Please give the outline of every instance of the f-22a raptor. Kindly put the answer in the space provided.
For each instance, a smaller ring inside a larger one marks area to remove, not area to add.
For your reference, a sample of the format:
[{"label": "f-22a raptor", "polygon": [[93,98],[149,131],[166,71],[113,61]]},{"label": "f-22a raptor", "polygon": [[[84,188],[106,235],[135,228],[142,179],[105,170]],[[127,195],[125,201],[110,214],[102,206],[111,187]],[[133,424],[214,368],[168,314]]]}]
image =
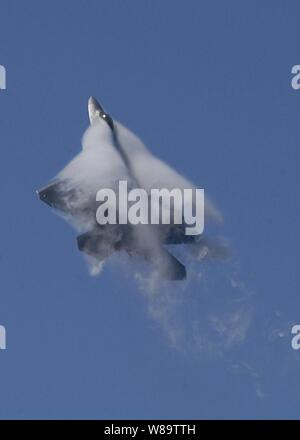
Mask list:
[{"label": "f-22a raptor", "polygon": [[[95,98],[91,97],[88,102],[88,110],[90,125],[83,139],[83,150],[46,186],[37,191],[39,198],[51,207],[59,211],[66,216],[79,227],[82,233],[77,237],[77,243],[79,250],[100,262],[104,261],[112,254],[117,251],[124,251],[131,255],[141,257],[153,265],[161,277],[171,280],[182,280],[186,278],[186,268],[169,250],[166,246],[185,244],[195,252],[198,257],[204,255],[211,258],[218,257],[224,253],[223,247],[203,236],[185,235],[184,230],[184,225],[173,224],[169,225],[155,225],[108,224],[102,225],[97,223],[95,213],[97,208],[96,193],[104,185],[114,185],[117,180],[124,179],[130,181],[132,186],[143,188],[148,192],[152,188],[191,188],[191,183],[162,161],[150,153],[139,138],[109,115],[102,107]],[[206,219],[220,220],[220,214],[206,197],[205,202],[205,215]]]}]

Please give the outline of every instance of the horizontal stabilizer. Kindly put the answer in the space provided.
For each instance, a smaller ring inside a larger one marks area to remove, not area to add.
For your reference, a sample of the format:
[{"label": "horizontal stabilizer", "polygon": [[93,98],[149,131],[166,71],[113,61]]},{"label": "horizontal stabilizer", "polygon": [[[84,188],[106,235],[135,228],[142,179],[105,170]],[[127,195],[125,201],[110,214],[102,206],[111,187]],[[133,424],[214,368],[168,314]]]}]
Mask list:
[{"label": "horizontal stabilizer", "polygon": [[100,234],[94,231],[90,231],[82,234],[77,237],[77,241],[78,249],[86,254],[95,258],[100,261],[102,261],[110,256],[115,250],[115,246],[108,240],[104,234]]},{"label": "horizontal stabilizer", "polygon": [[184,280],[186,277],[186,270],[185,266],[166,249],[162,246],[153,253],[151,252],[144,252],[143,255],[147,260],[153,264],[163,278],[170,280]]}]

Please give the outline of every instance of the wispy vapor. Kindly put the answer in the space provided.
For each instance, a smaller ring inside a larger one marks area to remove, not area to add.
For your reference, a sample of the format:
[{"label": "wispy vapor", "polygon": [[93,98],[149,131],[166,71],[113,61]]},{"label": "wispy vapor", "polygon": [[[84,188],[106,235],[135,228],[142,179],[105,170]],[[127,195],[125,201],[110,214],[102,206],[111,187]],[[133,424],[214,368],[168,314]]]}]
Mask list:
[{"label": "wispy vapor", "polygon": [[[252,311],[246,300],[245,288],[234,278],[224,262],[228,256],[229,244],[224,238],[203,236],[199,242],[187,245],[172,246],[172,251],[188,268],[188,279],[184,282],[169,282],[161,280],[161,273],[169,271],[170,258],[163,241],[167,228],[138,225],[125,231],[118,225],[108,225],[100,231],[92,243],[97,258],[87,256],[91,276],[101,273],[105,261],[117,250],[121,250],[119,243],[130,239],[130,257],[127,258],[128,272],[134,276],[148,303],[150,317],[162,328],[172,346],[184,352],[207,353],[218,355],[240,344],[246,339],[251,320]],[[96,193],[103,188],[112,188],[118,196],[118,184],[121,179],[127,181],[129,189],[139,186],[149,192],[152,188],[183,189],[196,187],[165,163],[150,153],[139,138],[119,123],[115,122],[115,133],[102,119],[87,129],[82,141],[82,150],[54,179],[56,191],[59,195],[59,206],[68,220],[84,235],[97,227],[95,215],[96,207]],[[205,211],[206,225],[211,222],[222,223],[222,214],[205,196]],[[135,259],[135,248],[144,256],[144,263]]]}]

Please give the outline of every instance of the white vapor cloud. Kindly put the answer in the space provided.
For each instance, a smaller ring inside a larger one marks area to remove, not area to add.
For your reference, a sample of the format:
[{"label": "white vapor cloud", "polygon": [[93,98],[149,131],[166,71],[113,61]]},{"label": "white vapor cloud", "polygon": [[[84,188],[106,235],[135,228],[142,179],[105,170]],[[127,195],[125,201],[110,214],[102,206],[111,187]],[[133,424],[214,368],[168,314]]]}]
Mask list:
[{"label": "white vapor cloud", "polygon": [[[212,261],[226,259],[229,246],[226,240],[221,238],[205,238],[198,243],[191,245],[171,247],[172,253],[180,253],[180,258],[188,267],[188,280],[184,282],[170,282],[161,280],[157,268],[168,264],[161,249],[162,235],[160,228],[136,226],[131,234],[136,248],[144,250],[151,258],[144,264],[136,264],[136,260],[132,258],[128,272],[134,275],[140,289],[147,299],[150,316],[163,330],[172,346],[184,352],[191,351],[198,353],[208,352],[214,355],[219,355],[244,341],[251,321],[252,311],[245,302],[244,286],[225,270],[225,275],[217,268]],[[96,227],[95,213],[96,193],[103,188],[112,188],[117,193],[119,180],[127,180],[128,188],[141,187],[148,191],[152,188],[183,189],[196,187],[165,163],[150,153],[140,139],[120,123],[115,122],[117,137],[127,160],[126,162],[114,144],[114,137],[106,121],[100,120],[86,130],[82,140],[82,151],[53,179],[60,184],[61,196],[65,205],[74,213],[66,218],[81,232],[86,232]],[[107,248],[103,254],[110,256],[114,251],[114,246],[120,235],[120,230],[116,227],[105,230],[101,238]],[[206,222],[212,221],[222,224],[222,215],[209,199],[205,195],[205,210]],[[101,274],[106,257],[100,260],[87,256],[91,276]]]}]

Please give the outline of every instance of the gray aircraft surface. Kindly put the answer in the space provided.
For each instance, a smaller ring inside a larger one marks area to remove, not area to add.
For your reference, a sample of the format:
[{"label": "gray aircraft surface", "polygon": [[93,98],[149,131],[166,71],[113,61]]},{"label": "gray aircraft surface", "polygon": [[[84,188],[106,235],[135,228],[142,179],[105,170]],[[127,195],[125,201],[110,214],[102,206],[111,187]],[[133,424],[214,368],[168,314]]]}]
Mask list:
[{"label": "gray aircraft surface", "polygon": [[[149,225],[113,224],[99,225],[96,220],[96,210],[99,205],[96,201],[96,193],[99,187],[83,191],[77,181],[68,179],[68,166],[65,170],[46,186],[37,191],[39,198],[51,207],[59,211],[81,225],[84,230],[77,238],[78,249],[99,261],[103,261],[116,251],[124,251],[131,255],[139,256],[152,264],[163,278],[171,280],[182,280],[186,278],[186,267],[167,249],[168,245],[186,244],[195,251],[197,255],[205,255],[212,258],[222,256],[224,248],[202,236],[185,235],[184,225],[153,226]],[[170,167],[150,153],[139,139],[132,133],[111,117],[102,107],[95,98],[91,97],[88,102],[88,111],[91,127],[95,126],[99,127],[99,137],[104,136],[102,140],[109,150],[109,154],[114,154],[134,187],[143,188],[147,191],[154,185],[153,176],[153,169],[162,177],[161,187],[168,188],[174,187],[189,188],[191,184]],[[206,217],[218,220],[220,215],[210,202],[206,199],[205,211]],[[96,167],[96,160],[93,160],[91,174],[100,172]],[[71,164],[76,171],[76,157]],[[82,173],[79,167],[77,174]],[[107,165],[103,171],[107,172]]]}]

